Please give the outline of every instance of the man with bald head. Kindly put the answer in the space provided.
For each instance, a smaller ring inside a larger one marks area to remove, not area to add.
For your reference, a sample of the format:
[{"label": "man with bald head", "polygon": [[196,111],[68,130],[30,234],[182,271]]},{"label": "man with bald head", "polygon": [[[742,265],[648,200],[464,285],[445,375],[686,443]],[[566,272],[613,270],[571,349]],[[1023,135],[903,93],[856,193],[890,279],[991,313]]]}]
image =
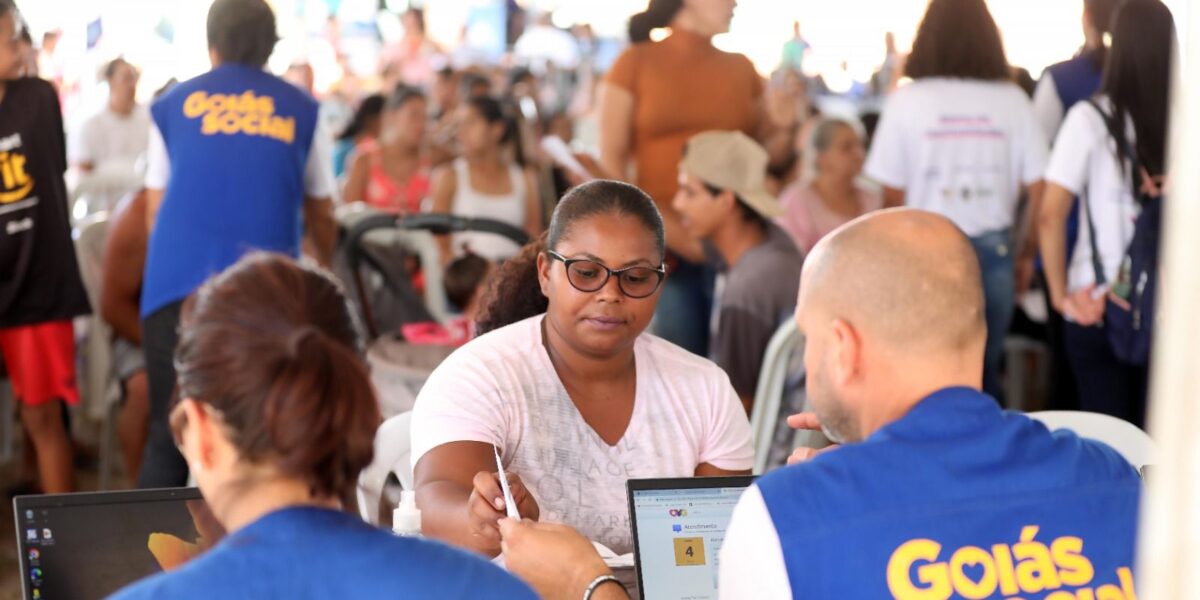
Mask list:
[{"label": "man with bald head", "polygon": [[1042,597],[1047,592],[1093,591],[1078,598],[1133,598],[1132,558],[1140,481],[1134,469],[1111,448],[1064,431],[1052,432],[1026,416],[1002,411],[995,400],[981,392],[986,332],[981,274],[968,238],[947,219],[924,211],[902,209],[878,212],[849,223],[817,245],[803,269],[796,319],[804,338],[808,394],[816,414],[795,418],[794,425],[817,425],[842,446],[761,478],[742,498],[734,514],[720,558],[721,598],[906,598],[917,599]]},{"label": "man with bald head", "polygon": [[[970,241],[947,219],[918,209],[880,211],[851,222],[821,241],[806,260],[795,319],[804,337],[808,396],[817,414],[793,417],[794,426],[824,429],[828,437],[842,444],[761,477],[739,500],[719,554],[719,590],[721,599],[868,599],[941,600],[956,598],[1134,599],[1133,554],[1140,482],[1134,469],[1111,448],[1065,431],[1052,432],[1026,416],[1002,411],[995,400],[981,392],[986,333],[981,275]],[[505,520],[500,524],[508,567],[550,600],[578,598],[590,581],[609,572],[590,544],[565,526]],[[610,586],[598,588],[591,600],[625,600],[625,591]]]}]

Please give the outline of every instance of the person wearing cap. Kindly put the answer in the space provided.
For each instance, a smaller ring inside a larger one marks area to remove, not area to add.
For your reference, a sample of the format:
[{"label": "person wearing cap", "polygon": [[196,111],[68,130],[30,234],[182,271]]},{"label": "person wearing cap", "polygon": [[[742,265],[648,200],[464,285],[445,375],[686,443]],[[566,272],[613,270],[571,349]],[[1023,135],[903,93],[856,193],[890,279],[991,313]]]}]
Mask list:
[{"label": "person wearing cap", "polygon": [[784,212],[781,204],[765,187],[768,154],[761,146],[743,133],[735,131],[709,131],[694,136],[688,141],[679,169],[679,189],[672,203],[689,233],[711,244],[720,256],[725,268],[711,348],[712,359],[726,371],[746,410],[750,411],[765,350],[776,329],[789,318],[794,308],[803,257],[786,232],[772,222]]}]

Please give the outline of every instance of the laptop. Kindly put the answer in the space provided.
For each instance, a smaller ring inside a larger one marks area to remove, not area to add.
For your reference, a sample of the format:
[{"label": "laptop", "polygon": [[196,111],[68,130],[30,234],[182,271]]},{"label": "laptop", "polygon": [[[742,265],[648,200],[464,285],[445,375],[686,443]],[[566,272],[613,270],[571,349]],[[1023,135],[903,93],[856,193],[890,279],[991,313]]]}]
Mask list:
[{"label": "laptop", "polygon": [[628,481],[627,486],[638,585],[643,600],[715,600],[718,596],[718,555],[735,506],[743,493],[755,480],[751,476],[667,479],[637,479]]},{"label": "laptop", "polygon": [[20,496],[13,500],[23,596],[24,600],[101,599],[142,578],[182,564],[198,555],[224,536],[224,530],[212,515],[198,490],[194,488],[167,489],[29,496]]}]

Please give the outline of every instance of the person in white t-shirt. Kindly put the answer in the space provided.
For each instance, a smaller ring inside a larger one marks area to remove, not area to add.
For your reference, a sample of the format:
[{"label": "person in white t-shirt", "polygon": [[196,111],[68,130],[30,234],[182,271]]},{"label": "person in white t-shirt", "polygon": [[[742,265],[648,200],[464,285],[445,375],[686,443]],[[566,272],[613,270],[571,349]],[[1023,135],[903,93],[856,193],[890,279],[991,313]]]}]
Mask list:
[{"label": "person in white t-shirt", "polygon": [[938,213],[952,220],[972,241],[981,265],[987,300],[988,341],[985,356],[985,391],[998,399],[1002,398],[999,374],[1004,340],[1013,316],[1015,291],[1013,230],[1019,196],[1024,188],[1031,198],[1039,195],[1048,147],[1026,94],[1012,82],[1000,34],[984,0],[932,0],[920,26],[906,65],[906,74],[916,81],[894,92],[884,107],[864,172],[883,186],[885,207],[905,205]]},{"label": "person in white t-shirt", "polygon": [[654,313],[665,274],[663,221],[651,198],[630,184],[600,180],[581,185],[565,195],[555,210],[545,243],[534,243],[501,267],[486,298],[479,329],[482,335],[450,356],[429,378],[416,401],[412,426],[412,457],[425,534],[493,556],[501,551],[497,522],[507,514],[492,448],[498,449],[522,518],[567,524],[621,555],[633,550],[624,484],[631,478],[748,475],[753,461],[749,423],[727,375],[715,364],[644,332]]},{"label": "person in white t-shirt", "polygon": [[151,120],[148,108],[136,102],[136,90],[140,75],[138,69],[122,58],[116,58],[105,66],[103,76],[109,87],[109,101],[103,109],[86,120],[82,126],[74,152],[74,162],[85,175],[82,185],[93,193],[104,207],[115,208],[119,199],[140,187],[141,177],[137,164],[147,151]]},{"label": "person in white t-shirt", "polygon": [[[1065,316],[1065,350],[1077,380],[1082,410],[1108,414],[1143,425],[1147,376],[1146,369],[1117,361],[1102,326],[1107,285],[1114,281],[1133,235],[1139,207],[1135,198],[1139,181],[1153,181],[1164,173],[1168,130],[1169,88],[1175,28],[1169,9],[1158,0],[1127,0],[1118,11],[1104,79],[1098,98],[1072,107],[1062,126],[1046,173],[1047,185],[1039,218],[1040,240],[1053,306]],[[1079,235],[1069,262],[1067,258],[1067,220],[1075,196],[1081,198]],[[1135,165],[1126,149],[1134,151]],[[1104,281],[1097,281],[1098,268]],[[1135,170],[1146,172],[1135,178]]]}]

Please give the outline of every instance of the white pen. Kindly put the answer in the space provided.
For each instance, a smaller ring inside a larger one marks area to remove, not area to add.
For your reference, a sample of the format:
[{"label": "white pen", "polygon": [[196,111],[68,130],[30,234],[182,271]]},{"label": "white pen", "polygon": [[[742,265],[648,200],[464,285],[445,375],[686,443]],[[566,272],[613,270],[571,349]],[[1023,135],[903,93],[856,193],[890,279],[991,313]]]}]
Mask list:
[{"label": "white pen", "polygon": [[493,444],[494,453],[499,477],[500,480],[506,508],[507,516],[520,522],[521,518],[510,489],[498,449],[498,447]]}]

